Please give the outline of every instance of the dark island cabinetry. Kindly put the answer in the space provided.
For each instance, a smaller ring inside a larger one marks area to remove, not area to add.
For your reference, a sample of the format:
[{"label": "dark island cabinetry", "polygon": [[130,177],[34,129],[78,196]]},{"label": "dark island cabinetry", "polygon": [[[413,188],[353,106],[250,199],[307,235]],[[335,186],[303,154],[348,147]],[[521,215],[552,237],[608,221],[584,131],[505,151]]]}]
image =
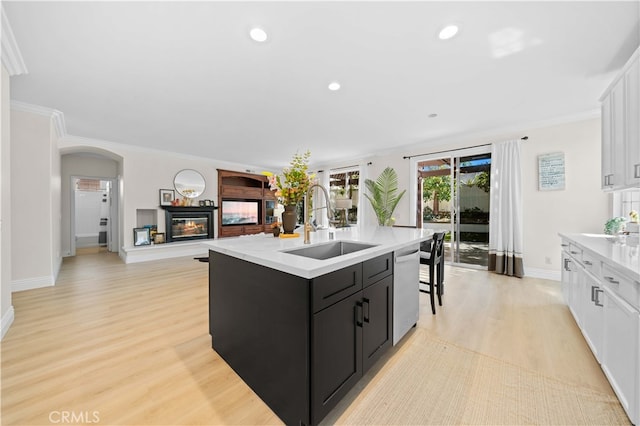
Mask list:
[{"label": "dark island cabinetry", "polygon": [[[312,424],[317,424],[354,385],[392,343],[392,284],[391,253],[317,278],[311,281],[314,295],[326,293],[338,301],[326,307],[321,302],[327,299],[314,297],[314,312],[312,321],[311,374]],[[380,281],[362,279],[373,275]],[[381,263],[386,265],[385,271],[380,270]]]},{"label": "dark island cabinetry", "polygon": [[368,369],[392,344],[392,252],[312,279],[302,278],[219,253],[210,251],[210,332],[212,336],[212,346],[243,379],[286,424],[317,424],[357,382]]}]

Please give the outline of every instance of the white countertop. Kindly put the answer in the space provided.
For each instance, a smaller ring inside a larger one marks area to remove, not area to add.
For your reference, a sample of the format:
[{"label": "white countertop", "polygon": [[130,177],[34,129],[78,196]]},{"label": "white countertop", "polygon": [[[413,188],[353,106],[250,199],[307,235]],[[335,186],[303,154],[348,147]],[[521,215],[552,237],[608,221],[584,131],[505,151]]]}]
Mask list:
[{"label": "white countertop", "polygon": [[433,230],[429,229],[417,229],[373,226],[371,227],[355,227],[335,229],[335,240],[346,240],[374,244],[374,247],[324,260],[314,259],[283,252],[291,249],[307,247],[329,242],[329,233],[327,229],[311,232],[310,239],[311,243],[307,245],[303,244],[303,228],[298,229],[300,236],[296,238],[283,238],[275,237],[271,234],[259,234],[205,241],[202,244],[211,250],[284,272],[305,278],[313,278],[381,255],[432,238]]},{"label": "white countertop", "polygon": [[640,284],[640,260],[637,234],[628,236],[622,240],[614,236],[601,234],[565,234],[559,233],[561,237],[575,244],[584,250],[590,251],[608,263],[616,267],[623,273]]}]

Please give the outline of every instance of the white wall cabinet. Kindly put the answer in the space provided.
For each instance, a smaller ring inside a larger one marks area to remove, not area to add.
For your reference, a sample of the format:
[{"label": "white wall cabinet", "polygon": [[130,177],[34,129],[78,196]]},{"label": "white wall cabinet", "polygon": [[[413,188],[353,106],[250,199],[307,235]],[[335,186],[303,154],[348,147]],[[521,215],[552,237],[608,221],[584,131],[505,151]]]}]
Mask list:
[{"label": "white wall cabinet", "polygon": [[[562,247],[562,289],[563,297],[590,348],[612,386],[628,416],[634,424],[640,424],[640,277],[631,274],[611,259],[619,258],[632,259],[625,267],[637,268],[638,254],[631,246],[627,252],[620,252],[621,244],[610,243],[604,238],[600,238],[600,254],[563,236]],[[601,249],[610,244],[611,251],[606,253]]]},{"label": "white wall cabinet", "polygon": [[602,190],[614,190],[637,187],[640,182],[640,47],[624,66],[621,74],[615,79],[601,98],[602,128]]},{"label": "white wall cabinet", "polygon": [[634,60],[625,74],[626,102],[625,101],[626,112],[625,155],[626,160],[624,172],[625,174],[625,186],[630,187],[638,187],[640,184],[640,59],[637,53]]}]

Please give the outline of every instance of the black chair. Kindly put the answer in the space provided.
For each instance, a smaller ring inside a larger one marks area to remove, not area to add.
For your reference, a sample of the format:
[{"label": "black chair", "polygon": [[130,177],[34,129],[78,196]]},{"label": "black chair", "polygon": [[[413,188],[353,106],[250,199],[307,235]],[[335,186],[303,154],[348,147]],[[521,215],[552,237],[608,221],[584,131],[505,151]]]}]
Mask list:
[{"label": "black chair", "polygon": [[422,243],[420,251],[420,263],[429,266],[429,282],[420,280],[420,284],[429,286],[428,290],[424,289],[420,285],[420,291],[430,295],[432,314],[436,314],[435,305],[435,296],[437,293],[438,299],[438,304],[442,307],[442,287],[444,279],[444,239],[446,232],[439,232],[433,234],[433,239]]}]

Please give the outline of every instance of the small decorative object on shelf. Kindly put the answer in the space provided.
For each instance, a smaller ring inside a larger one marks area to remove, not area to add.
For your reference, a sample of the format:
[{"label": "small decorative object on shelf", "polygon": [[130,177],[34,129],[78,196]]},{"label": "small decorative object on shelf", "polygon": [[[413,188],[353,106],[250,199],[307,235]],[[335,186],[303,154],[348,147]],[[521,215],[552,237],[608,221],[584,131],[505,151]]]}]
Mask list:
[{"label": "small decorative object on shelf", "polygon": [[308,164],[310,156],[310,151],[308,150],[303,154],[295,153],[288,168],[283,169],[282,176],[278,175],[273,175],[269,176],[269,185],[271,190],[275,191],[275,195],[279,203],[285,206],[285,211],[282,215],[282,223],[284,234],[292,234],[297,221],[296,214],[296,207],[303,199],[315,175],[308,175]]},{"label": "small decorative object on shelf", "polygon": [[624,230],[625,226],[626,218],[622,217],[616,217],[608,220],[605,224],[604,233],[608,235],[614,235]]},{"label": "small decorative object on shelf", "polygon": [[161,244],[165,243],[165,234],[163,233],[156,233],[154,236],[153,240],[154,244]]},{"label": "small decorative object on shelf", "polygon": [[160,194],[160,206],[172,206],[175,199],[175,191],[170,189],[161,189],[159,190]]},{"label": "small decorative object on shelf", "polygon": [[629,221],[626,225],[626,231],[629,233],[639,233],[640,229],[639,223],[640,219],[637,211],[633,210],[629,213]]},{"label": "small decorative object on shelf", "polygon": [[279,222],[276,222],[272,224],[272,232],[274,237],[278,237],[280,234],[280,226]]},{"label": "small decorative object on shelf", "polygon": [[133,236],[134,246],[150,245],[151,243],[150,232],[150,228],[133,228]]}]

